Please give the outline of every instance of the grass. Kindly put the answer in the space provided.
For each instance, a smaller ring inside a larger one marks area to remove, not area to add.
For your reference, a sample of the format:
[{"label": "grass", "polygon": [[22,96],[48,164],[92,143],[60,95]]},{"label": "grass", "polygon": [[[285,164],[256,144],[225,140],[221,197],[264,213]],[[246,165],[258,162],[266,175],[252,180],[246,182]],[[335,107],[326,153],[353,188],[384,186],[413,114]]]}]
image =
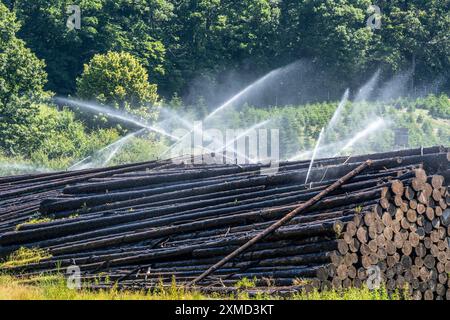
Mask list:
[{"label": "grass", "polygon": [[389,296],[384,288],[381,288],[377,290],[370,290],[366,287],[359,289],[355,288],[351,288],[344,290],[339,291],[333,290],[322,292],[315,291],[311,293],[307,293],[297,294],[293,296],[293,299],[298,300],[401,300],[403,296],[399,291],[391,296]]},{"label": "grass", "polygon": [[[25,222],[16,225],[15,229],[16,231],[21,230],[23,226],[40,224],[42,223],[46,223],[51,222],[56,220],[48,217],[38,216],[33,218],[32,218]],[[79,217],[79,214],[77,213],[73,213],[67,217],[63,218],[57,219],[59,221],[73,219]]]},{"label": "grass", "polygon": [[243,278],[237,282],[235,286],[238,288],[250,288],[255,287],[256,279],[257,278],[255,278],[251,280],[245,277]]},{"label": "grass", "polygon": [[9,268],[14,267],[21,266],[33,263],[37,263],[43,259],[50,258],[51,256],[48,252],[42,249],[34,248],[29,249],[29,248],[22,247],[16,251],[11,254],[3,263],[0,263],[0,268]]},{"label": "grass", "polygon": [[2,275],[0,278],[0,300],[181,300],[203,300],[208,298],[204,295],[194,292],[190,292],[174,287],[166,289],[158,289],[153,292],[137,291],[120,291],[115,289],[107,290],[94,291],[86,289],[76,290],[68,288],[66,280],[63,276],[41,277],[33,282],[20,280],[8,275]]},{"label": "grass", "polygon": [[[248,295],[244,293],[234,296],[204,295],[198,292],[186,290],[175,285],[175,281],[169,288],[164,288],[160,287],[152,291],[124,291],[115,289],[95,291],[87,289],[74,290],[67,287],[67,283],[65,277],[61,275],[43,276],[34,279],[22,280],[9,275],[0,275],[0,300],[207,300],[212,299],[233,300],[237,299],[242,300],[246,300],[250,299]],[[400,294],[389,297],[385,290],[372,291],[366,288],[361,289],[347,289],[342,291],[314,292],[307,294],[299,294],[295,295],[290,299],[297,300],[398,300],[402,297]],[[278,297],[269,296],[265,294],[250,298],[254,300],[279,299]]]},{"label": "grass", "polygon": [[21,227],[27,225],[31,225],[43,223],[49,222],[53,221],[53,219],[46,217],[41,217],[39,218],[33,218],[23,223],[17,225],[15,229],[18,230],[20,230]]},{"label": "grass", "polygon": [[[95,291],[84,288],[79,290],[68,288],[66,277],[62,274],[42,275],[31,278],[21,279],[5,274],[0,274],[0,300],[203,300],[207,299],[246,300],[250,299],[257,300],[280,299],[279,297],[262,293],[250,298],[245,289],[255,288],[256,279],[242,278],[235,286],[243,291],[235,295],[205,295],[199,292],[185,289],[177,285],[174,278],[171,286],[167,287],[159,286],[151,291],[128,291],[113,289]],[[303,293],[294,295],[290,298],[296,300],[397,300],[401,298],[402,294],[395,294],[389,297],[385,290],[381,289],[372,291],[366,288],[358,289],[353,288],[337,291]],[[11,254],[0,266],[5,269],[37,262],[43,259],[51,257],[46,251],[39,249],[20,248],[19,250]],[[295,285],[300,285],[306,283],[301,279],[297,279]]]}]

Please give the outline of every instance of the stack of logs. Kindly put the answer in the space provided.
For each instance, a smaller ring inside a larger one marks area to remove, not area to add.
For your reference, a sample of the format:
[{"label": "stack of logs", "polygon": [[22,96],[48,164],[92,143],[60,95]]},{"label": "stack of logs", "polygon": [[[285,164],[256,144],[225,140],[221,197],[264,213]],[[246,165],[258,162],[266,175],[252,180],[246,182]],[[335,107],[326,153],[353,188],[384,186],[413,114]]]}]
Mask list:
[{"label": "stack of logs", "polygon": [[391,293],[400,288],[405,288],[414,299],[437,300],[450,299],[450,251],[449,247],[450,233],[450,196],[442,175],[427,175],[424,169],[415,169],[413,178],[392,180],[389,185],[382,188],[380,200],[376,205],[355,215],[347,224],[338,242],[338,248],[332,257],[332,263],[318,273],[318,278],[322,281],[321,286],[338,288],[354,286],[360,287],[369,280],[374,284],[377,276]]},{"label": "stack of logs", "polygon": [[[370,167],[298,215],[293,219],[197,284],[197,288],[205,292],[233,293],[239,291],[243,277],[252,280],[248,293],[290,294],[304,290],[369,286],[379,280],[391,292],[407,288],[412,297],[419,299],[450,299],[448,273],[450,269],[449,230],[450,218],[448,182],[449,178],[449,151],[442,146],[344,158],[319,159],[314,163],[308,184],[304,184],[309,166],[309,161],[279,163],[279,173],[264,176],[261,165],[190,165],[159,162],[128,166],[124,173],[109,169],[83,175],[84,180],[72,181],[40,199],[40,216],[51,217],[54,221],[21,225],[0,235],[0,256],[5,257],[22,247],[45,249],[52,257],[23,266],[0,268],[0,272],[5,271],[27,278],[43,273],[60,272],[73,265],[80,267],[86,285],[95,288],[117,287],[128,289],[151,289],[161,286],[170,286],[173,280],[182,285],[192,281],[211,266],[296,208],[318,194],[335,181],[369,159],[374,160]],[[5,189],[0,186],[0,199],[15,199]]]},{"label": "stack of logs", "polygon": [[66,185],[75,183],[79,183],[100,178],[110,177],[116,174],[146,170],[168,165],[169,161],[152,161],[127,165],[122,165],[108,168],[90,169],[75,171],[61,172],[41,173],[21,175],[4,177],[0,177],[0,233],[12,230],[19,224],[27,221],[38,213],[41,201],[46,198],[58,196]]}]

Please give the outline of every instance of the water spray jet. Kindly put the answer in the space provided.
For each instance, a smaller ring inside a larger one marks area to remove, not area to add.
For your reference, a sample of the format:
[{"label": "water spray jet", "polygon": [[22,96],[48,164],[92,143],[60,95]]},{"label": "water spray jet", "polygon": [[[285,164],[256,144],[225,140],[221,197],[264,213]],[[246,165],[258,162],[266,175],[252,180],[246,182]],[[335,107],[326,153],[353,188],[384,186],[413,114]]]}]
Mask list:
[{"label": "water spray jet", "polygon": [[154,132],[170,138],[173,140],[178,140],[178,138],[172,135],[164,130],[141,121],[128,114],[103,106],[98,105],[91,103],[70,99],[59,97],[53,98],[56,104],[62,105],[73,106],[105,114],[110,117],[135,125],[139,127],[147,129]]},{"label": "water spray jet", "polygon": [[322,128],[319,135],[318,139],[316,143],[316,145],[314,149],[310,164],[308,170],[305,181],[305,184],[307,184],[312,167],[315,159],[318,148],[321,142],[324,131],[324,128]]}]

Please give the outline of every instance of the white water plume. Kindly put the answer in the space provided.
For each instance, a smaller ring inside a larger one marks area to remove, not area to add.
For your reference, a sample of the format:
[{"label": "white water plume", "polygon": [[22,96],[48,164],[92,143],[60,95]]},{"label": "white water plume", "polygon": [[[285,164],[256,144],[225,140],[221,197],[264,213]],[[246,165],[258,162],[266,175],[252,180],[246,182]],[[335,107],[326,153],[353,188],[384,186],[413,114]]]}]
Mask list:
[{"label": "white water plume", "polygon": [[[183,143],[184,139],[186,139],[188,135],[195,133],[200,135],[206,139],[210,139],[215,143],[222,144],[224,143],[219,141],[207,134],[207,132],[197,127],[199,126],[194,123],[192,123],[182,117],[178,115],[172,111],[165,108],[161,108],[162,113],[167,115],[173,120],[174,118],[178,122],[182,124],[185,128],[191,130],[187,134],[178,139],[173,145],[162,153],[159,157],[162,158],[166,155],[174,150],[179,144]],[[199,146],[202,153],[204,151],[210,153],[217,153],[218,151],[213,150],[203,146]],[[238,153],[238,155],[251,162],[253,160],[243,155]],[[226,155],[224,156],[229,160],[234,160]],[[193,153],[196,154],[195,150]]]},{"label": "white water plume", "polygon": [[114,157],[117,153],[123,146],[125,144],[121,143],[123,144],[119,144],[112,149],[105,160],[105,162],[104,160],[101,166],[103,166],[102,167],[107,165]]},{"label": "white water plume", "polygon": [[324,131],[324,128],[322,128],[320,132],[319,136],[314,149],[310,163],[305,181],[305,185],[308,182],[309,176],[315,159],[318,148],[321,142]]},{"label": "white water plume", "polygon": [[187,129],[192,130],[193,128],[193,123],[191,122],[179,115],[175,112],[167,108],[161,107],[160,109],[161,113],[165,115],[167,118],[167,119],[163,121],[167,121],[173,123],[179,123]]},{"label": "white water plume", "polygon": [[256,89],[260,89],[263,85],[267,85],[267,82],[272,80],[277,77],[293,69],[298,66],[298,61],[288,65],[274,70],[273,70],[264,76],[260,78],[239,92],[220,106],[218,107],[212,112],[204,118],[204,122],[209,120],[225,109],[231,106],[240,99]]},{"label": "white water plume", "polygon": [[170,138],[173,140],[178,140],[178,138],[174,136],[162,129],[148,124],[139,120],[128,114],[103,106],[92,103],[85,102],[73,99],[70,99],[59,97],[53,99],[59,104],[63,104],[69,106],[75,106],[80,108],[89,110],[105,114],[110,117],[126,122],[130,123],[157,133]]},{"label": "white water plume", "polygon": [[388,81],[380,88],[377,100],[388,101],[401,96],[405,94],[407,90],[408,84],[412,77],[412,69],[406,72],[402,73],[396,75]]},{"label": "white water plume", "polygon": [[[219,113],[229,107],[233,105],[233,103],[237,101],[251,92],[256,89],[261,87],[262,85],[276,77],[298,66],[299,62],[297,61],[286,66],[273,70],[264,76],[260,78],[239,92],[227,101],[213,111],[204,118],[203,121],[205,123],[211,119]],[[183,141],[197,129],[193,125],[191,131],[186,134],[180,138],[169,148],[160,156],[163,156],[171,152]]]},{"label": "white water plume", "polygon": [[17,171],[33,172],[40,173],[44,173],[53,172],[54,170],[48,168],[36,166],[35,165],[16,163],[12,163],[0,162],[0,169],[6,170]]},{"label": "white water plume", "polygon": [[344,151],[351,147],[355,144],[360,140],[375,132],[381,128],[381,127],[386,125],[386,121],[382,118],[378,118],[375,122],[371,123],[368,127],[361,131],[357,133],[344,145],[340,151],[332,157],[336,157]]},{"label": "white water plume", "polygon": [[[106,151],[110,151],[106,156],[106,160],[101,164],[106,165],[123,146],[133,137],[146,131],[147,129],[144,128],[136,132],[129,134],[110,144],[95,152],[95,156],[96,155],[100,155]],[[85,158],[68,168],[68,170],[80,170],[94,167],[96,160],[98,159],[94,159],[94,154]]]},{"label": "white water plume", "polygon": [[[311,159],[312,155],[313,155],[314,149],[310,150],[308,150],[300,151],[288,159],[287,161],[297,161],[302,160]],[[331,149],[335,147],[336,147],[336,143],[332,143],[334,144],[328,144],[317,147],[317,153],[324,154],[328,154]]]},{"label": "white water plume", "polygon": [[269,119],[267,120],[266,120],[256,124],[249,128],[245,130],[234,138],[234,139],[228,142],[220,148],[215,151],[215,152],[219,152],[227,149],[229,146],[234,145],[235,142],[244,137],[253,131],[271,122],[272,120],[273,119]]},{"label": "white water plume", "polygon": [[[325,157],[335,157],[339,155],[343,151],[349,148],[357,143],[364,138],[368,137],[382,127],[390,124],[385,120],[377,117],[377,120],[366,128],[354,134],[352,138],[334,142],[326,144],[323,144],[323,136],[319,148],[316,143],[316,148],[311,150],[307,150],[301,151],[296,154],[292,157],[287,160],[290,161],[296,161],[309,159],[314,158],[319,158],[318,156],[320,153],[320,158]],[[337,149],[341,151],[338,152],[332,152]],[[316,155],[314,155],[314,151],[316,151]]]},{"label": "white water plume", "polygon": [[336,123],[340,117],[344,107],[348,101],[349,93],[349,89],[346,89],[346,90],[338,105],[338,106],[333,115],[331,119],[326,128],[326,130],[327,132],[333,130],[334,127]]},{"label": "white water plume", "polygon": [[[348,101],[349,95],[349,89],[346,89],[331,119],[327,125],[326,126],[324,132],[323,142],[330,142],[328,141],[327,141],[334,133],[337,125],[343,123],[343,111]],[[320,145],[317,146],[317,151],[321,150]]]},{"label": "white water plume", "polygon": [[380,74],[380,70],[378,69],[368,82],[361,87],[358,92],[355,98],[354,97],[354,102],[359,102],[368,100],[372,94],[378,82]]},{"label": "white water plume", "polygon": [[[181,144],[183,143],[189,146],[189,149],[191,149],[191,153],[198,156],[204,152],[212,154],[216,154],[218,151],[216,150],[224,150],[224,141],[218,140],[215,134],[212,135],[208,133],[208,130],[203,130],[203,122],[198,122],[193,124],[191,131],[181,137],[180,140],[175,143],[169,148],[161,154],[161,158],[162,157],[175,149]],[[243,154],[239,152],[234,148],[232,153],[236,154],[239,157],[251,163],[254,161]],[[204,141],[205,140],[211,141],[212,144],[219,146],[214,149],[211,149],[203,145]],[[194,143],[193,150],[191,147],[191,134],[194,133],[194,140],[198,143]],[[236,160],[225,155],[228,160]],[[218,136],[222,136],[219,133]],[[173,155],[170,156],[172,159]]]}]

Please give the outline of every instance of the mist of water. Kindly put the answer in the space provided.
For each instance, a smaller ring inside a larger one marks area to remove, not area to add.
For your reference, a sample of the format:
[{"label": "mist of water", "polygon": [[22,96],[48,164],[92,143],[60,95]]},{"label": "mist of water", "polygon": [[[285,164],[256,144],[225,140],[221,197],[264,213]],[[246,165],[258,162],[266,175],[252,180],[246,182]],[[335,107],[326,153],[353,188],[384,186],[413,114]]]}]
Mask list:
[{"label": "mist of water", "polygon": [[375,122],[371,123],[368,127],[361,131],[357,133],[344,145],[340,151],[333,156],[333,157],[337,157],[338,155],[343,153],[343,152],[351,147],[360,140],[375,132],[381,128],[381,127],[386,125],[386,123],[384,119],[380,118],[378,118]]},{"label": "mist of water", "polygon": [[[164,107],[162,107],[159,109],[165,118],[164,118],[163,122],[166,121],[170,123],[171,125],[180,124],[187,129],[192,130],[194,125],[192,121],[187,120],[186,118],[181,116],[174,111]],[[160,121],[158,124],[160,125]]]},{"label": "mist of water", "polygon": [[368,100],[371,96],[375,89],[379,79],[380,74],[380,70],[378,69],[368,82],[363,85],[359,90],[355,98],[354,97],[354,102],[359,102]]},{"label": "mist of water", "polygon": [[102,166],[106,166],[114,157],[123,146],[124,144],[122,143],[117,145],[110,151],[105,160],[101,165]]},{"label": "mist of water", "polygon": [[[222,146],[215,150],[211,150],[203,146],[202,149],[210,153],[217,153],[221,151],[226,150],[229,146],[234,145],[235,142],[252,131],[257,129],[267,124],[272,121],[272,119],[266,120],[256,124],[239,135],[233,140],[225,144],[210,136],[207,132],[202,129],[200,129],[195,125],[190,123],[186,120],[181,117],[176,115],[178,121],[183,124],[186,128],[191,129],[188,133],[183,136],[176,142],[161,154],[161,157],[163,157],[174,150],[178,146],[184,141],[193,133],[202,135],[205,139],[209,139]],[[251,159],[244,155],[239,153],[235,148],[232,153],[234,153],[237,155],[250,162],[254,162],[254,159]]]},{"label": "mist of water", "polygon": [[346,90],[338,105],[338,106],[333,115],[331,119],[326,128],[326,131],[330,131],[333,130],[336,124],[336,123],[341,116],[341,114],[345,106],[348,101],[349,95],[349,89],[346,89]]},{"label": "mist of water", "polygon": [[267,85],[279,76],[289,71],[298,67],[298,62],[295,62],[289,65],[273,70],[264,76],[260,78],[248,86],[221,105],[215,109],[215,110],[205,117],[204,122],[208,121],[219,113],[231,106],[245,96],[251,92],[257,90],[261,89],[261,87]]},{"label": "mist of water", "polygon": [[[266,85],[275,78],[280,75],[298,66],[298,61],[283,67],[273,70],[264,76],[254,82],[236,94],[205,117],[201,122],[206,123],[213,118],[218,114],[228,108],[251,92],[261,88],[261,86]],[[171,152],[181,143],[189,136],[193,133],[198,133],[198,131],[193,124],[190,131],[183,136],[162,154],[161,156],[164,156]],[[249,159],[243,155],[240,155],[245,158]]]},{"label": "mist of water", "polygon": [[[110,144],[97,151],[96,151],[95,155],[102,155],[104,152],[109,151],[106,155],[106,160],[101,165],[106,165],[124,145],[132,138],[148,130],[144,128],[136,132],[129,134]],[[94,158],[93,154],[81,160],[67,169],[70,170],[80,170],[94,167],[98,160]]]},{"label": "mist of water", "polygon": [[[378,111],[370,109],[376,105],[363,103],[370,100],[387,101],[405,93],[412,75],[411,71],[398,74],[380,86],[380,70],[377,70],[367,82],[353,95],[352,107],[346,110],[349,100],[350,93],[349,88],[344,92],[334,113],[328,124],[322,129],[316,142],[314,149],[300,152],[288,160],[292,161],[305,157],[312,157],[305,182],[307,183],[311,169],[316,158],[324,156],[337,156],[344,153],[358,143],[361,147],[362,140],[375,133],[382,127],[387,125],[387,121],[377,117]],[[251,162],[256,161],[244,155],[239,155],[234,145],[237,141],[250,132],[269,123],[270,119],[252,126],[245,130],[231,141],[221,142],[208,135],[208,130],[203,130],[203,126],[215,124],[217,119],[220,128],[224,122],[224,112],[245,102],[245,99],[252,99],[252,94],[267,95],[268,86],[282,83],[278,80],[287,78],[286,74],[298,67],[298,62],[294,63],[274,70],[265,75],[243,89],[216,108],[202,120],[202,128],[196,126],[190,116],[181,114],[168,108],[160,108],[162,117],[159,123],[151,125],[128,114],[111,108],[77,100],[64,98],[56,98],[56,102],[67,104],[98,113],[102,113],[108,116],[137,126],[170,138],[174,143],[161,154],[160,158],[168,154],[182,143],[190,140],[192,134],[201,134],[204,139],[214,142],[214,150],[201,146],[195,146],[207,153],[218,153],[233,146],[234,154]],[[130,137],[127,136],[97,152],[102,153],[109,152],[102,158],[106,158],[102,165],[108,164]],[[186,128],[188,132],[182,138],[171,135],[172,130],[180,127]],[[71,167],[79,168],[89,164],[92,158],[88,157]],[[376,119],[369,124],[363,122],[363,118]],[[303,94],[300,89],[298,94]]]},{"label": "mist of water", "polygon": [[[183,136],[180,140],[176,142],[169,148],[161,154],[161,158],[162,157],[173,151],[178,145],[186,141],[186,139],[191,137],[192,133],[202,135],[202,144],[204,139],[209,140],[216,144],[221,146],[214,150],[208,148],[202,145],[196,145],[195,148],[199,147],[202,152],[205,151],[210,154],[214,153],[215,154],[223,150],[226,150],[226,148],[233,144],[233,149],[231,153],[235,154],[243,159],[252,163],[254,160],[239,152],[234,146],[234,142],[238,140],[238,138],[234,139],[231,143],[229,143],[226,147],[223,141],[220,141],[214,137],[208,134],[207,130],[200,129],[197,125],[194,124],[191,131],[187,134]],[[248,129],[245,134],[241,134],[240,137],[244,136],[252,130]],[[228,159],[234,161],[234,158],[224,155]],[[258,127],[263,125],[265,123],[269,123],[266,120],[264,123],[260,123]],[[190,146],[190,138],[188,141]]]},{"label": "mist of water", "polygon": [[342,124],[343,120],[343,116],[342,114],[345,107],[348,101],[350,90],[346,89],[330,121],[329,122],[326,126],[323,134],[323,138],[319,142],[319,145],[316,146],[317,153],[318,152],[324,148],[321,148],[320,144],[328,142],[328,138],[333,134],[335,130],[337,125]]},{"label": "mist of water", "polygon": [[305,181],[305,185],[308,181],[309,177],[315,158],[317,153],[317,151],[321,142],[324,131],[324,128],[322,128],[320,132],[319,136],[314,149],[310,163],[306,177]]},{"label": "mist of water", "polygon": [[32,165],[28,164],[14,163],[7,162],[9,163],[1,162],[0,163],[0,169],[4,170],[17,171],[23,171],[27,173],[33,173],[31,172],[40,173],[47,173],[52,172],[55,170],[49,168]]},{"label": "mist of water", "polygon": [[215,152],[219,152],[225,150],[230,146],[233,145],[234,147],[235,142],[244,137],[255,130],[260,128],[268,124],[273,120],[271,119],[267,119],[269,120],[266,120],[256,124],[249,128],[245,130],[234,138],[234,139],[228,142],[224,145],[215,151]]},{"label": "mist of water", "polygon": [[401,96],[405,94],[407,90],[408,84],[411,80],[413,74],[412,69],[402,73],[398,74],[388,81],[380,88],[377,100],[384,101],[388,101]]},{"label": "mist of water", "polygon": [[144,128],[164,136],[168,137],[173,140],[178,140],[178,138],[160,128],[150,125],[149,124],[139,120],[128,114],[103,106],[92,103],[80,101],[78,100],[59,97],[53,99],[57,104],[61,104],[69,106],[74,106],[79,108],[105,114],[109,117],[128,123],[133,124],[139,127]]}]

